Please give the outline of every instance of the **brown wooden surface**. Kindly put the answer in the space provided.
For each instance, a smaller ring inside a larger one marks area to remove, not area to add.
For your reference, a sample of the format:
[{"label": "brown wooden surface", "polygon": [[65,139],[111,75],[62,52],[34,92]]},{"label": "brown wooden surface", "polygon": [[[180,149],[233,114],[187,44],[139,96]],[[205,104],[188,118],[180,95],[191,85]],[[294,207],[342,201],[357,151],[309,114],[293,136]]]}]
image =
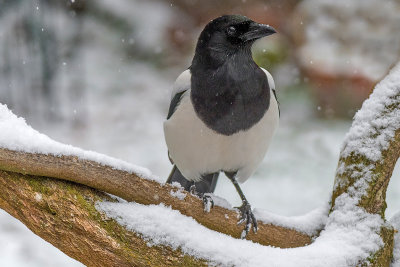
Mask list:
[{"label": "brown wooden surface", "polygon": [[61,180],[25,175],[0,170],[0,207],[19,220],[37,235],[61,250],[66,254],[88,266],[113,266],[117,267],[134,266],[206,266],[205,262],[182,254],[179,250],[175,251],[167,247],[159,246],[150,246],[136,234],[127,230],[115,221],[106,217],[95,209],[95,201],[113,201],[108,195],[88,187]]},{"label": "brown wooden surface", "polygon": [[[92,161],[84,160],[80,160],[76,157],[66,156],[58,157],[50,155],[36,154],[32,154],[8,150],[4,149],[0,149],[0,169],[18,173],[57,178],[82,184],[120,197],[127,200],[143,204],[156,204],[163,203],[179,211],[183,214],[192,217],[201,224],[213,230],[239,238],[243,229],[243,225],[237,225],[237,212],[216,206],[208,213],[203,212],[203,204],[200,199],[187,193],[183,202],[169,193],[178,189],[168,184],[163,185],[157,182],[138,177],[137,175],[114,169],[108,166],[104,166]],[[303,246],[311,243],[311,237],[303,233],[290,229],[260,222],[257,234],[251,232],[246,239],[265,245],[270,245],[278,247],[286,248]]]}]

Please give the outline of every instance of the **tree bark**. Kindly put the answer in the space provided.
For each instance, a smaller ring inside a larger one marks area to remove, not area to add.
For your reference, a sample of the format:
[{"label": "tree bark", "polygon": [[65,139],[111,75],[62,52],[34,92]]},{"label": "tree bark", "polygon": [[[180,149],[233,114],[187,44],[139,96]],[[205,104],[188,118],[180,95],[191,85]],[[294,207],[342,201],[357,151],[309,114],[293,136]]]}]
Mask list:
[{"label": "tree bark", "polygon": [[[0,149],[0,169],[18,173],[57,178],[85,185],[114,195],[122,198],[128,201],[133,201],[142,204],[158,204],[163,203],[179,211],[183,214],[192,217],[201,224],[213,230],[239,238],[243,229],[243,225],[237,225],[237,212],[217,206],[215,206],[210,213],[203,212],[203,201],[187,192],[184,202],[174,196],[169,192],[179,190],[179,189],[168,184],[161,184],[155,181],[142,178],[135,174],[114,169],[109,166],[105,166],[93,161],[81,160],[77,157],[67,156],[58,157],[50,155],[36,154],[32,154],[8,150],[4,149]],[[286,248],[303,246],[311,243],[312,237],[300,232],[287,228],[270,224],[264,224],[260,221],[257,234],[250,232],[246,239],[265,245],[270,245],[278,247]]]},{"label": "tree bark", "polygon": [[66,254],[88,266],[119,266],[206,266],[206,262],[183,254],[179,251],[163,246],[148,246],[146,241],[136,234],[127,230],[112,219],[106,217],[95,209],[96,201],[115,201],[109,195],[88,187],[65,181],[4,171],[0,171],[0,207],[19,220],[35,233],[61,250]]},{"label": "tree bark", "polygon": [[[383,146],[382,143],[388,142],[388,148],[381,150],[379,159],[372,159],[362,152],[357,148],[348,153],[343,153],[354,137],[350,136],[345,138],[338,165],[331,202],[331,212],[335,207],[335,202],[337,198],[343,194],[354,195],[361,193],[363,194],[358,203],[358,206],[364,208],[368,213],[375,214],[379,214],[383,220],[385,220],[386,200],[386,193],[388,185],[397,161],[400,156],[400,76],[400,62],[374,90],[359,112],[374,112],[373,116],[367,116],[370,121],[366,122],[374,131],[362,129],[365,127],[365,119],[356,116],[350,131],[357,132],[360,136],[358,143],[365,144],[366,148],[370,148],[372,143],[376,142]],[[388,225],[383,225],[380,234],[385,245],[373,255],[371,255],[369,261],[372,266],[389,266],[392,258],[394,237],[394,229]],[[362,180],[368,182],[367,189],[363,189]],[[389,94],[385,96],[382,92]],[[374,108],[377,110],[370,110]]]}]

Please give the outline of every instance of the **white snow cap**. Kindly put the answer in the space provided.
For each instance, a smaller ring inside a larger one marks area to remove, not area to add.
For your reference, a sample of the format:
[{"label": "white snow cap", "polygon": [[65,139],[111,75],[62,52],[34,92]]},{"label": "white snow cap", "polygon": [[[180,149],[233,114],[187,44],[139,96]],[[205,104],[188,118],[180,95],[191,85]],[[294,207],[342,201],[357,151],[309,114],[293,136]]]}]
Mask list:
[{"label": "white snow cap", "polygon": [[136,166],[126,162],[98,153],[90,151],[86,151],[75,147],[57,142],[51,139],[47,136],[38,132],[26,124],[25,120],[16,116],[8,109],[6,105],[0,104],[0,148],[29,153],[35,153],[58,156],[76,156],[80,159],[94,161],[100,164],[110,166],[115,169],[126,171],[130,173],[135,173],[143,178],[152,179],[152,175],[150,171],[144,168]]},{"label": "white snow cap", "polygon": [[[113,218],[128,229],[139,233],[151,245],[166,245],[176,249],[181,249],[183,253],[207,260],[212,264],[219,266],[251,266],[258,267],[263,266],[302,267],[319,267],[356,266],[361,260],[366,258],[383,244],[378,233],[383,222],[378,215],[370,215],[360,208],[355,207],[354,202],[344,201],[343,205],[348,205],[344,210],[334,212],[325,228],[315,242],[308,246],[290,249],[283,249],[260,245],[250,241],[237,239],[231,237],[209,229],[199,224],[192,218],[183,215],[179,212],[163,205],[143,205],[135,203],[119,203],[103,202],[97,204],[97,209],[106,213],[109,217]],[[315,212],[316,217],[308,216],[310,224],[318,220],[319,212]]]},{"label": "white snow cap", "polygon": [[378,161],[381,157],[381,152],[387,149],[395,134],[396,130],[400,129],[400,107],[390,112],[385,112],[388,107],[394,104],[398,104],[400,95],[400,62],[391,71],[381,82],[377,84],[373,92],[367,100],[363,103],[362,107],[356,114],[353,121],[350,132],[346,136],[341,156],[346,158],[353,151],[360,155],[364,156],[371,161]]},{"label": "white snow cap", "polygon": [[266,224],[272,224],[292,229],[297,231],[302,232],[308,235],[315,235],[323,228],[327,221],[329,209],[330,207],[328,201],[325,205],[313,210],[304,215],[300,216],[285,216],[274,214],[265,210],[257,209],[254,210],[254,214],[257,220],[261,221]]}]

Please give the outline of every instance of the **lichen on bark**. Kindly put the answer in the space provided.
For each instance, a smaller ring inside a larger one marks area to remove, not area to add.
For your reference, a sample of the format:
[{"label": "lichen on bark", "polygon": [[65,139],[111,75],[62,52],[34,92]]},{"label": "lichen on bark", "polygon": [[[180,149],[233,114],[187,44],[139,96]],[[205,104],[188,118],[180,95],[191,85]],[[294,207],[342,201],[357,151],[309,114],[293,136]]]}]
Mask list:
[{"label": "lichen on bark", "polygon": [[[400,155],[400,63],[389,74],[375,89],[356,116],[349,133],[345,139],[338,165],[331,202],[331,212],[335,207],[335,203],[339,196],[345,193],[359,200],[357,206],[363,208],[367,213],[378,214],[385,220],[386,200],[386,193],[388,185],[397,161]],[[369,264],[373,266],[389,266],[392,257],[394,228],[386,224],[381,227],[380,236],[385,244],[361,265]],[[368,148],[372,150],[382,148],[378,151],[368,151]]]},{"label": "lichen on bark", "polygon": [[116,222],[98,211],[95,207],[97,201],[115,201],[112,197],[102,192],[88,187],[65,181],[4,171],[0,171],[0,207],[22,222],[32,231],[61,250],[66,254],[88,266],[206,266],[206,262],[183,254],[181,251],[162,246],[150,246],[138,235],[127,230]]}]

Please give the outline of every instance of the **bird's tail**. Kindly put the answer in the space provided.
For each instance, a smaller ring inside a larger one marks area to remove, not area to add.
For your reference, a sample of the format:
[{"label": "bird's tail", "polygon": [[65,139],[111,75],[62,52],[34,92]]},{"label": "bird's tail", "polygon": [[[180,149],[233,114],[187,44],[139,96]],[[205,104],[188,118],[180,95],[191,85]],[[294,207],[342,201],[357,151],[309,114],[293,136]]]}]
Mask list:
[{"label": "bird's tail", "polygon": [[186,191],[190,191],[191,186],[195,184],[196,192],[199,194],[209,193],[213,193],[215,189],[217,182],[219,174],[220,173],[214,173],[202,176],[202,180],[198,182],[195,182],[187,180],[182,174],[175,164],[167,181],[167,183],[169,183],[178,182]]}]

